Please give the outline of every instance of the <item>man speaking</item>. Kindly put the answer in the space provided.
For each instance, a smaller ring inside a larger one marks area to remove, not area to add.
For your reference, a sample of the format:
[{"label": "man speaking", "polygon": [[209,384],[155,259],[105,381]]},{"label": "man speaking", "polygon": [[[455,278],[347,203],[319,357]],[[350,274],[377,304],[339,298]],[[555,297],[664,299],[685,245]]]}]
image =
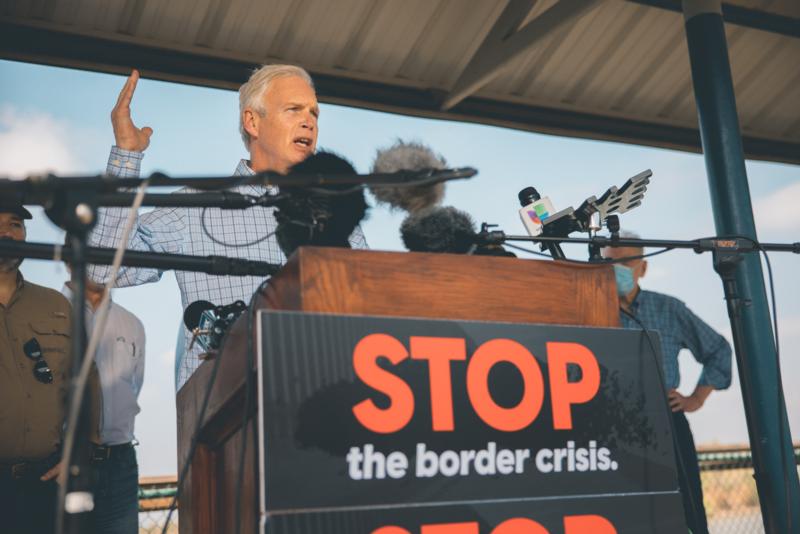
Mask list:
[{"label": "man speaking", "polygon": [[[303,161],[315,151],[318,133],[319,108],[311,77],[303,68],[289,65],[266,65],[255,71],[239,91],[239,114],[241,135],[250,157],[239,162],[233,175],[246,176],[265,171],[285,173],[294,165]],[[137,217],[126,248],[135,250],[204,256],[219,255],[273,263],[285,263],[285,258],[275,238],[276,223],[272,207],[253,207],[246,210],[222,210],[218,208],[159,208]],[[139,76],[134,69],[122,90],[111,116],[116,145],[112,147],[106,174],[121,177],[138,177],[144,152],[154,131],[148,127],[137,128],[131,117],[131,103]],[[248,301],[263,280],[259,277],[214,276],[203,273],[176,271],[183,309],[196,300],[206,300],[219,305],[229,304],[237,300]],[[122,235],[128,213],[126,208],[99,209],[98,222],[88,241],[91,246],[116,247]],[[114,284],[123,287],[158,281],[164,272],[157,269],[122,267]],[[181,355],[176,365],[178,389],[182,386],[200,363],[201,348],[197,346]],[[231,187],[234,192],[250,195],[276,193],[275,189],[257,185]],[[109,266],[90,266],[89,276],[97,282],[104,282],[110,274]],[[360,228],[356,228],[350,238],[353,248],[364,248],[366,244]],[[189,347],[189,330],[183,329],[183,347]]]}]

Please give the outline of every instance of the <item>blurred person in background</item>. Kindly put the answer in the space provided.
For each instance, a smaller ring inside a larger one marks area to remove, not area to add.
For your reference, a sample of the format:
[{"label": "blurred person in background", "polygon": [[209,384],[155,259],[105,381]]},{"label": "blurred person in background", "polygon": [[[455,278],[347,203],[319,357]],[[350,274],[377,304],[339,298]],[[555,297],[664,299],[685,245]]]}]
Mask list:
[{"label": "blurred person in background", "polygon": [[[673,420],[674,440],[678,463],[678,479],[688,526],[694,534],[708,534],[698,461],[692,432],[685,414],[700,410],[713,390],[726,390],[731,384],[732,352],[728,341],[698,317],[680,300],[669,295],[641,289],[638,283],[647,273],[647,261],[640,257],[644,252],[642,248],[628,247],[607,247],[603,252],[605,257],[612,260],[624,260],[614,264],[617,289],[620,302],[620,321],[623,328],[653,330],[659,333],[663,363],[663,376]],[[678,355],[682,349],[688,349],[703,369],[693,392],[686,397],[679,392],[680,374]],[[638,235],[622,231],[621,238],[638,239]]]},{"label": "blurred person in background", "polygon": [[[100,411],[99,442],[92,450],[92,463],[95,469],[96,479],[93,517],[95,532],[107,534],[136,534],[138,530],[138,467],[135,449],[134,424],[136,416],[139,412],[138,398],[143,384],[145,360],[145,332],[141,321],[132,313],[109,298],[106,322],[94,358],[102,394],[102,407]],[[95,328],[98,310],[106,292],[105,286],[87,279],[85,288],[87,336],[91,336]],[[71,299],[73,294],[72,284],[68,280],[61,291],[67,299]]]},{"label": "blurred person in background", "polygon": [[[61,454],[69,377],[72,366],[71,335],[71,307],[66,298],[57,291],[26,281],[19,269],[22,258],[0,258],[0,354],[0,530],[7,534],[39,534],[53,532],[55,525],[57,486],[56,480],[62,469]],[[0,240],[26,241],[25,221],[33,217],[22,205],[0,204]],[[77,437],[97,442],[98,391],[96,371],[90,374],[89,390],[92,412],[89,425],[90,435]]]}]

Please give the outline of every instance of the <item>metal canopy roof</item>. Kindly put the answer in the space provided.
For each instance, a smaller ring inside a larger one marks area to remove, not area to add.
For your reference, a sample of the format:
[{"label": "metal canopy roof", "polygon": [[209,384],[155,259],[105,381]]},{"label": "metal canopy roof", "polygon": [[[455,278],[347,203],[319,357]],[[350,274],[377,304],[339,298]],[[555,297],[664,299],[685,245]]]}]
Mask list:
[{"label": "metal canopy roof", "polygon": [[[671,0],[243,0],[0,0],[0,57],[108,72],[125,72],[137,66],[145,77],[233,89],[245,80],[254,66],[272,61],[301,64],[313,74],[321,101],[419,116],[452,119],[562,135],[699,151],[700,141],[680,1]],[[800,2],[796,0],[727,0],[723,5],[734,82],[746,157],[800,164]]]}]

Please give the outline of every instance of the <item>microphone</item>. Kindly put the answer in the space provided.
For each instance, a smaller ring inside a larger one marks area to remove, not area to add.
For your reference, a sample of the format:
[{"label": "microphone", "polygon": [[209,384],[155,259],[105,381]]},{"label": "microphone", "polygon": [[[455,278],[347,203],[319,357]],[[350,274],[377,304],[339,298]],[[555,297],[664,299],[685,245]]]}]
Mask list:
[{"label": "microphone", "polygon": [[191,349],[195,342],[208,352],[213,352],[221,346],[222,340],[230,327],[243,312],[247,309],[247,305],[240,299],[231,304],[219,306],[204,300],[197,300],[188,305],[183,316],[185,326],[193,333],[192,340],[188,348]]},{"label": "microphone", "polygon": [[[599,198],[592,196],[586,199],[576,210],[570,207],[555,213],[551,202],[546,197],[542,199],[534,187],[527,187],[519,192],[518,197],[523,208],[518,211],[528,234],[533,237],[541,235],[553,238],[565,238],[575,231],[588,232],[592,237],[601,229],[604,223],[614,233],[613,227],[619,225],[615,213],[623,213],[640,206],[653,172],[648,169],[627,180],[621,188],[611,187]],[[547,247],[554,259],[566,259],[558,241],[542,244],[542,250]],[[590,261],[600,259],[599,248],[594,244],[589,244]]]},{"label": "microphone", "polygon": [[506,252],[499,244],[504,238],[503,232],[489,232],[486,224],[480,234],[475,231],[475,223],[470,215],[453,207],[432,207],[409,215],[401,225],[401,237],[407,249],[413,252],[425,252],[507,256],[515,257],[514,253]]},{"label": "microphone", "polygon": [[[532,238],[541,235],[547,237],[566,237],[572,232],[580,228],[575,215],[575,210],[571,207],[557,212],[548,197],[541,197],[535,187],[527,187],[518,192],[518,199],[523,207],[518,211],[527,232]],[[542,250],[547,248],[554,259],[565,259],[566,257],[559,243],[549,242],[541,246]]]},{"label": "microphone", "polygon": [[620,188],[611,186],[600,198],[593,196],[586,199],[577,209],[570,208],[554,213],[553,205],[547,197],[541,198],[535,188],[528,187],[520,191],[518,195],[521,204],[520,215],[528,233],[533,237],[543,234],[552,237],[566,237],[574,231],[588,232],[592,234],[600,230],[610,215],[616,213],[623,213],[640,206],[653,172],[648,169],[631,178]]},{"label": "microphone", "polygon": [[542,198],[538,192],[534,187],[527,187],[518,192],[518,198],[522,207],[519,210],[520,217],[529,235],[533,237],[541,235],[544,221],[548,219],[555,211],[551,201],[548,197]]},{"label": "microphone", "polygon": [[188,305],[183,314],[183,320],[186,327],[189,331],[192,331],[199,326],[200,320],[204,311],[213,309],[217,306],[209,301],[201,300],[197,300]]},{"label": "microphone", "polygon": [[[360,185],[344,184],[327,184],[313,187],[283,187],[280,194],[286,198],[278,201],[275,216],[277,221],[276,238],[284,254],[288,257],[299,247],[308,245],[350,248],[349,237],[366,214],[367,206],[363,190]],[[356,170],[348,160],[332,152],[320,151],[292,167],[288,175],[357,175]]]},{"label": "microphone", "polygon": [[400,229],[403,242],[407,249],[413,252],[439,252],[463,254],[469,252],[475,243],[475,223],[470,215],[453,207],[435,207],[409,215],[403,222]]},{"label": "microphone", "polygon": [[566,237],[572,232],[580,229],[580,223],[572,207],[556,212],[552,203],[548,197],[541,197],[535,187],[527,187],[518,192],[518,198],[522,207],[519,212],[522,221],[529,235],[535,237],[543,234],[549,237]]},{"label": "microphone", "polygon": [[[399,139],[394,145],[377,151],[371,170],[372,173],[394,173],[400,171],[417,171],[430,169],[439,170],[446,168],[446,161],[441,155],[437,155],[429,146],[416,142],[405,142]],[[439,182],[431,185],[405,186],[370,185],[369,189],[378,203],[388,205],[391,210],[401,210],[413,213],[432,207],[440,203],[444,195],[444,183]]]}]

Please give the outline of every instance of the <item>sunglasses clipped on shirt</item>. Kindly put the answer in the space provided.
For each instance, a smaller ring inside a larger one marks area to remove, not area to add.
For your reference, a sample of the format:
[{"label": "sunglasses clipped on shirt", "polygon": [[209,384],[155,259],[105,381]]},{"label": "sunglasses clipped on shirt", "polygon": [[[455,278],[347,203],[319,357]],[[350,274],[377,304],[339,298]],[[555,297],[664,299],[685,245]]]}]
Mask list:
[{"label": "sunglasses clipped on shirt", "polygon": [[38,340],[34,337],[27,341],[23,346],[23,350],[26,356],[35,361],[33,369],[34,376],[40,383],[49,384],[53,382],[53,374],[47,363],[42,356],[42,350]]}]

